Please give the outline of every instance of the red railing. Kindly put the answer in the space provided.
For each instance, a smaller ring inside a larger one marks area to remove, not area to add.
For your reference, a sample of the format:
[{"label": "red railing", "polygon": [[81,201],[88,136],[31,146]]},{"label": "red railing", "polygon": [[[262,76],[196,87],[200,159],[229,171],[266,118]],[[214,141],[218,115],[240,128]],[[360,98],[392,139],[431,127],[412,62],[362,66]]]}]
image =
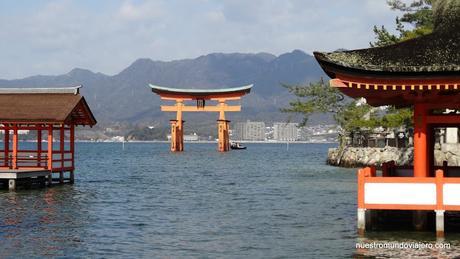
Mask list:
[{"label": "red railing", "polygon": [[[402,210],[460,210],[460,199],[457,198],[460,193],[460,177],[444,177],[444,171],[441,169],[437,169],[434,177],[402,177],[378,176],[375,167],[366,167],[358,171],[358,208],[363,209],[379,209]],[[415,191],[409,191],[412,187]]]},{"label": "red railing", "polygon": [[53,171],[66,171],[74,169],[74,157],[72,151],[66,151],[52,150],[52,166],[48,167],[50,162],[47,150],[38,151],[36,150],[18,150],[15,157],[10,150],[5,157],[5,151],[0,149],[0,163],[1,167],[10,169],[31,168],[37,168],[50,169]]}]

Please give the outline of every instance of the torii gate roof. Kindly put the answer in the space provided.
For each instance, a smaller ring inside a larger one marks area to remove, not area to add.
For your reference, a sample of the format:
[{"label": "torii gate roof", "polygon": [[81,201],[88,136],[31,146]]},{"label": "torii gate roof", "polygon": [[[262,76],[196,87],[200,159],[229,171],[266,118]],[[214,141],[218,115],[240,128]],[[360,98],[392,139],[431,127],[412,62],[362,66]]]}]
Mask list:
[{"label": "torii gate roof", "polygon": [[167,87],[149,84],[153,92],[158,94],[161,96],[165,96],[182,98],[184,97],[194,99],[209,99],[219,97],[225,97],[230,95],[235,96],[242,96],[246,94],[250,93],[250,91],[253,86],[253,84],[238,87],[217,89],[191,89],[177,88]]}]

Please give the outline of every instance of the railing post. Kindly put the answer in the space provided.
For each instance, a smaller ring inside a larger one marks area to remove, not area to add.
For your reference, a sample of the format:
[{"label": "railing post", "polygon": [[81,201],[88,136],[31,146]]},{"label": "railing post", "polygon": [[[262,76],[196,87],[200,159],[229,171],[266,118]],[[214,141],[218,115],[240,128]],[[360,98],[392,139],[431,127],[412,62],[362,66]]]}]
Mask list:
[{"label": "railing post", "polygon": [[376,167],[374,166],[370,166],[369,169],[369,175],[372,177],[376,177]]},{"label": "railing post", "polygon": [[388,162],[384,162],[382,165],[382,177],[388,177]]},{"label": "railing post", "polygon": [[60,127],[60,148],[61,166],[61,171],[63,170],[64,166],[64,159],[65,155],[64,151],[65,147],[65,142],[64,135],[65,137],[64,130],[64,125],[63,123]]},{"label": "railing post", "polygon": [[42,133],[41,126],[37,126],[40,127],[37,131],[37,167],[41,167],[41,163],[42,145]]},{"label": "railing post", "polygon": [[53,125],[49,125],[48,128],[48,139],[47,160],[48,165],[47,163],[48,170],[52,170],[53,166]]},{"label": "railing post", "polygon": [[436,217],[436,236],[439,237],[444,237],[444,215],[445,209],[444,211],[443,196],[443,182],[444,174],[443,170],[436,170],[436,211],[435,209]]},{"label": "railing post", "polygon": [[4,136],[4,165],[5,167],[9,167],[9,144],[10,140],[9,127],[5,125]]},{"label": "railing post", "polygon": [[75,139],[75,128],[74,124],[71,124],[70,127],[70,147],[71,157],[71,161],[72,173],[74,169],[74,161]]},{"label": "railing post", "polygon": [[358,172],[358,176],[357,183],[358,181],[357,190],[358,201],[357,218],[357,223],[358,233],[359,235],[363,235],[365,231],[366,227],[366,211],[364,203],[364,186],[366,174],[370,173],[370,168],[365,168],[363,169],[359,169]]},{"label": "railing post", "polygon": [[13,128],[14,135],[13,136],[13,152],[12,167],[13,169],[17,169],[18,167],[18,163],[17,159],[18,153],[18,128],[16,124],[15,124]]}]

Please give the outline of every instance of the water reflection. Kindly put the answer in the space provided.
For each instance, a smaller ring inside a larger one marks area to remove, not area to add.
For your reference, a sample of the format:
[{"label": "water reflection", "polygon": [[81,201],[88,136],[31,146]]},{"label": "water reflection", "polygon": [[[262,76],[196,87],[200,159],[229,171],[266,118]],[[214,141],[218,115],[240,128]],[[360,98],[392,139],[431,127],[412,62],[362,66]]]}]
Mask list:
[{"label": "water reflection", "polygon": [[16,257],[18,252],[23,256],[65,256],[68,248],[78,245],[78,238],[72,238],[81,235],[78,232],[85,229],[82,225],[84,225],[86,216],[78,194],[71,185],[50,188],[31,190],[24,190],[16,192],[0,192],[0,238],[2,247],[7,247],[10,249],[0,249],[0,257]]},{"label": "water reflection", "polygon": [[148,257],[203,257],[258,258],[277,257],[328,258],[354,254],[356,211],[355,170],[328,167],[324,163],[328,145],[292,145],[287,152],[284,145],[270,144],[248,144],[248,152],[232,152],[221,154],[215,151],[215,145],[189,145],[186,152],[179,154],[170,154],[168,144],[126,144],[124,151],[119,144],[93,143],[77,143],[77,161],[76,184],[54,187],[50,189],[23,190],[15,193],[0,192],[0,257],[31,257],[50,256],[104,258],[109,257],[131,258]]}]

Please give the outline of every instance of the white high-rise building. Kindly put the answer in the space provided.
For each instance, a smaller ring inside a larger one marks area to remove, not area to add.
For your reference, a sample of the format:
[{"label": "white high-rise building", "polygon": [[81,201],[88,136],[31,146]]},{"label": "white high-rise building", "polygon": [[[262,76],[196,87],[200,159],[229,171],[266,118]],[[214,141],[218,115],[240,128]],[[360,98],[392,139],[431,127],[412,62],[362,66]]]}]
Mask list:
[{"label": "white high-rise building", "polygon": [[299,139],[299,133],[298,124],[296,123],[283,123],[277,122],[279,123],[274,123],[273,130],[273,139],[279,141],[295,141]]},{"label": "white high-rise building", "polygon": [[235,123],[232,132],[233,132],[232,136],[234,140],[239,140],[260,141],[264,141],[265,139],[265,123],[263,122],[256,122],[249,121],[245,122],[241,122]]}]

